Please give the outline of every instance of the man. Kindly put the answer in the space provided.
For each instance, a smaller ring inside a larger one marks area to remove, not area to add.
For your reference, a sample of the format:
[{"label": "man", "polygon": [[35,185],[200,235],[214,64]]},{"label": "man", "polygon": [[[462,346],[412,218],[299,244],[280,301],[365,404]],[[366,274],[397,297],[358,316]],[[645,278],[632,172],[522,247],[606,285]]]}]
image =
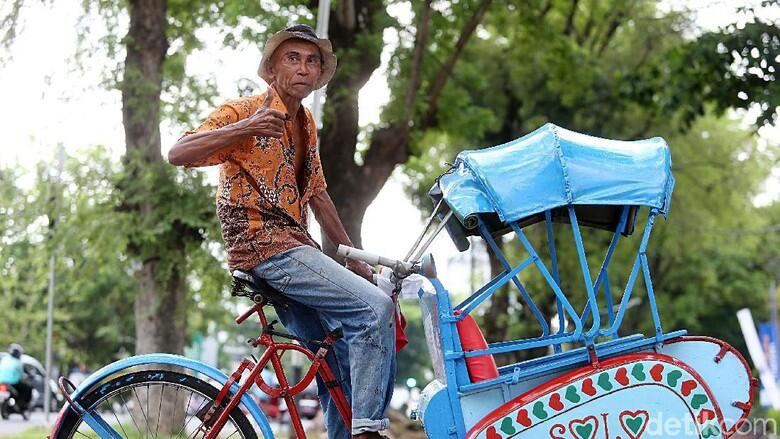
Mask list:
[{"label": "man", "polygon": [[318,38],[310,26],[296,25],[275,34],[266,42],[258,73],[270,85],[265,95],[247,97],[231,101],[217,108],[199,128],[186,134],[169,151],[169,163],[191,167],[220,164],[220,184],[217,190],[217,207],[230,268],[250,271],[294,301],[287,310],[277,310],[282,323],[296,335],[311,339],[323,339],[326,332],[341,326],[345,336],[333,348],[335,354],[328,359],[352,407],[351,435],[344,424],[323,383],[318,378],[319,392],[330,438],[376,438],[390,424],[383,414],[390,400],[395,371],[393,323],[394,309],[391,299],[368,281],[373,273],[365,262],[347,259],[346,269],[322,253],[307,231],[307,205],[311,207],[326,236],[335,244],[352,245],[327,192],[316,144],[316,127],[311,114],[300,102],[314,90],[323,87],[333,76],[337,64],[329,40]]},{"label": "man", "polygon": [[9,346],[9,355],[4,356],[0,362],[0,384],[6,384],[12,387],[17,394],[17,400],[20,408],[23,412],[27,410],[31,401],[32,395],[32,388],[24,380],[24,372],[21,357],[23,353],[23,348],[18,344],[14,343]]}]

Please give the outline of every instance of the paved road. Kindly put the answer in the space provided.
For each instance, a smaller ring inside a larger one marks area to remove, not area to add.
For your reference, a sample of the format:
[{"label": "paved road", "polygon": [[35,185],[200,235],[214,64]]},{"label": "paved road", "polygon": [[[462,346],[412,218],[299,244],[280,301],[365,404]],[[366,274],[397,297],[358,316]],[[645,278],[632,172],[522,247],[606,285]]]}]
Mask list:
[{"label": "paved road", "polygon": [[49,418],[49,422],[47,424],[43,411],[37,411],[32,413],[29,420],[25,421],[20,415],[11,415],[8,420],[4,420],[0,419],[0,437],[8,437],[16,435],[23,432],[28,429],[39,426],[45,426],[53,424],[57,417],[57,413],[52,413]]},{"label": "paved road", "polygon": [[[43,411],[37,411],[31,414],[30,418],[27,422],[19,415],[11,415],[8,420],[4,420],[0,419],[0,438],[7,438],[12,437],[34,427],[49,426],[53,424],[57,417],[57,413],[52,413],[47,424]],[[271,426],[275,433],[282,431],[288,431],[289,427],[272,421]],[[312,421],[303,420],[304,428],[308,430],[313,426]]]}]

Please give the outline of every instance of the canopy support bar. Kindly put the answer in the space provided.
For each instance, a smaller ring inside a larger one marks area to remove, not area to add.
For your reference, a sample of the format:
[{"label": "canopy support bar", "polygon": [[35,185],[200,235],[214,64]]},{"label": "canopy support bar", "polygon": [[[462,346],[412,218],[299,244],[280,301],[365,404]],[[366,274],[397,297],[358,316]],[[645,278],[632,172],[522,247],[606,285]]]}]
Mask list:
[{"label": "canopy support bar", "polygon": [[[598,335],[603,336],[613,336],[620,327],[629,303],[639,269],[646,251],[650,235],[654,225],[654,220],[658,213],[654,208],[649,214],[647,222],[642,237],[622,299],[616,316],[614,321],[610,327],[604,330],[600,330]],[[645,283],[650,286],[647,289],[649,299],[651,303],[651,309],[653,313],[654,323],[656,323],[656,331],[660,326],[660,319],[658,315],[653,291],[648,272],[643,274],[645,277]]]},{"label": "canopy support bar", "polygon": [[[542,328],[542,335],[549,335],[549,326],[545,317],[541,312],[520,280],[515,275],[511,280],[518,289],[523,298],[530,308],[537,319]],[[483,237],[489,245],[494,254],[506,271],[512,268],[506,259],[484,223],[480,220],[478,225]]]},{"label": "canopy support bar", "polygon": [[[551,268],[554,281],[560,288],[560,280],[557,255],[553,228],[552,225],[551,212],[549,209],[545,211],[545,223],[547,234],[548,242],[551,264]],[[559,329],[557,334],[562,334],[565,332],[566,322],[562,302],[556,297],[555,299],[556,303],[557,313]],[[553,345],[554,353],[562,353],[562,346],[560,343]]]},{"label": "canopy support bar", "polygon": [[549,272],[544,264],[540,259],[536,251],[525,235],[521,228],[516,221],[510,224],[516,236],[530,255],[535,258],[535,264],[544,277],[549,286],[551,287],[558,300],[562,301],[565,310],[571,317],[575,326],[573,337],[578,339],[582,332],[582,324],[578,317],[577,313]]}]

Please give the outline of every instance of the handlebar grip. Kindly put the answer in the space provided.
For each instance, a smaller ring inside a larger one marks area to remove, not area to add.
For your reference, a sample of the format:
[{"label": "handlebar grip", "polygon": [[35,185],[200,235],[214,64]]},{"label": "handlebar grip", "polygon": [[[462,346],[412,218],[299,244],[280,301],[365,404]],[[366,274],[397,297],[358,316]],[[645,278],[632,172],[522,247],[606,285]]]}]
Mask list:
[{"label": "handlebar grip", "polygon": [[412,271],[414,266],[410,263],[380,256],[360,249],[343,245],[339,245],[336,253],[340,256],[363,261],[371,265],[380,265],[388,267],[395,271],[408,273]]}]

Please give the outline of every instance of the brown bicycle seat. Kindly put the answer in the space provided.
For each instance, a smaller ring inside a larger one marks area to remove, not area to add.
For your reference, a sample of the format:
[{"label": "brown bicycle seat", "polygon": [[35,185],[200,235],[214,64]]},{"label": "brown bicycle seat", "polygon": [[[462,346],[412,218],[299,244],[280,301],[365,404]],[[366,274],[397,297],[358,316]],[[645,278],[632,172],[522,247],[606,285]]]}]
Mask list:
[{"label": "brown bicycle seat", "polygon": [[283,294],[269,284],[263,279],[255,276],[248,272],[240,270],[234,270],[232,273],[233,281],[232,296],[239,296],[248,297],[257,303],[264,301],[272,305],[286,308],[289,301]]}]

